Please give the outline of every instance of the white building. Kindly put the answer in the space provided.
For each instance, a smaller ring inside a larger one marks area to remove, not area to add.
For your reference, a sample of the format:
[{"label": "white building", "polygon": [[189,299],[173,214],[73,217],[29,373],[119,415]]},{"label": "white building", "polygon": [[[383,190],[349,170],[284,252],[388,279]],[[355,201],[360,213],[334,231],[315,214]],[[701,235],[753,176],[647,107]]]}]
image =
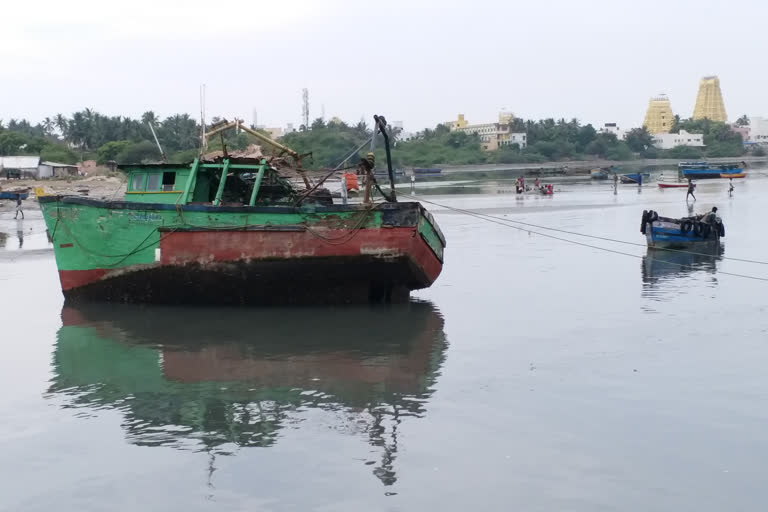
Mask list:
[{"label": "white building", "polygon": [[768,118],[760,117],[749,117],[749,136],[748,141],[755,143],[768,144]]},{"label": "white building", "polygon": [[691,134],[684,130],[680,130],[680,133],[659,133],[653,136],[654,138],[654,146],[660,149],[670,149],[679,146],[704,147],[703,138],[703,134]]},{"label": "white building", "polygon": [[623,140],[626,135],[626,131],[622,129],[615,123],[605,123],[599,130],[600,133],[610,133],[616,136],[618,140]]},{"label": "white building", "polygon": [[40,166],[40,160],[39,156],[6,156],[0,158],[0,176],[12,176],[18,173],[23,177],[30,178],[43,178],[52,176],[52,169],[51,174],[47,174],[48,170],[44,169],[44,175],[41,175]]}]

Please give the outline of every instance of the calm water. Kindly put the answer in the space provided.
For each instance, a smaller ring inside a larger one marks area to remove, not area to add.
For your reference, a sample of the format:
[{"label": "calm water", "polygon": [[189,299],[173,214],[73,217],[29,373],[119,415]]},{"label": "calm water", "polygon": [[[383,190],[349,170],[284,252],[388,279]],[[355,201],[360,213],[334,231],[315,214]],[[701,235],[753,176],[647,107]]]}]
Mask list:
[{"label": "calm water", "polygon": [[[768,178],[739,180],[733,199],[722,182],[700,184],[696,212],[718,206],[727,227],[724,259],[647,253],[646,248],[557,235],[631,254],[621,255],[559,241],[431,207],[448,240],[444,273],[432,289],[415,294],[412,303],[389,307],[274,309],[267,310],[65,306],[38,212],[30,210],[24,223],[16,223],[7,211],[0,212],[0,369],[0,510],[40,511],[165,510],[202,511],[372,510],[681,511],[763,510],[768,504],[768,490],[764,485],[768,455],[768,375],[768,282],[725,275],[730,272],[768,279],[768,266],[728,260],[741,257],[768,261],[766,233]],[[536,224],[642,243],[639,214],[648,207],[668,216],[686,215],[685,191],[623,185],[615,197],[606,183],[563,183],[553,198],[499,193],[513,188],[507,183],[488,182],[456,195],[428,195],[430,200]]]}]

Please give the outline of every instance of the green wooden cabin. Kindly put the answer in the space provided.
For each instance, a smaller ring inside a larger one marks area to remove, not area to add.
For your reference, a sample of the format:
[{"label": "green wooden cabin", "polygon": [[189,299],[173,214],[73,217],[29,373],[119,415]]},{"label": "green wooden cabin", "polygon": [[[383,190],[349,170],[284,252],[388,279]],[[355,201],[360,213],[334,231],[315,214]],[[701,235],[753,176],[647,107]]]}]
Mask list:
[{"label": "green wooden cabin", "polygon": [[129,175],[124,201],[142,203],[183,204],[202,204],[236,206],[253,206],[257,204],[273,204],[286,203],[296,196],[296,192],[288,180],[282,176],[263,159],[259,161],[226,159],[220,162],[201,162],[196,160],[190,164],[140,164],[120,166]]}]

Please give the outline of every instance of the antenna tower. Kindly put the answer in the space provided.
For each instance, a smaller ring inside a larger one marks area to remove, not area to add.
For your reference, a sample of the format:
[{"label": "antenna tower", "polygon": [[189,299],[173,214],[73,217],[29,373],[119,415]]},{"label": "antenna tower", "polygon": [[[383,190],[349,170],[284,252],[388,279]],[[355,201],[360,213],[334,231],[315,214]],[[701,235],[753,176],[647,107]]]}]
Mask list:
[{"label": "antenna tower", "polygon": [[304,88],[302,92],[302,117],[305,128],[307,131],[309,128],[309,108],[308,89]]}]

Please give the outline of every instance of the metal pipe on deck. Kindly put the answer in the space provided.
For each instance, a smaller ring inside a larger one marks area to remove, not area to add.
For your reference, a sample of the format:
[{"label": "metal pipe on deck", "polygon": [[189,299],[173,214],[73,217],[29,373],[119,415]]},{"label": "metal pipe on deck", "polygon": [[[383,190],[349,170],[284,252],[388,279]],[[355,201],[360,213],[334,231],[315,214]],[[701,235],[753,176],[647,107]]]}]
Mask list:
[{"label": "metal pipe on deck", "polygon": [[231,160],[227,159],[223,161],[223,165],[222,172],[216,195],[214,201],[214,205],[220,205],[227,178],[228,168]]},{"label": "metal pipe on deck", "polygon": [[253,189],[249,203],[249,206],[254,206],[263,178],[267,165],[266,159],[262,159],[254,185]]},{"label": "metal pipe on deck", "polygon": [[185,188],[180,201],[183,204],[187,204],[189,200],[190,195],[195,184],[198,169],[199,165],[199,159],[196,157],[190,167],[191,170],[186,183]]}]

